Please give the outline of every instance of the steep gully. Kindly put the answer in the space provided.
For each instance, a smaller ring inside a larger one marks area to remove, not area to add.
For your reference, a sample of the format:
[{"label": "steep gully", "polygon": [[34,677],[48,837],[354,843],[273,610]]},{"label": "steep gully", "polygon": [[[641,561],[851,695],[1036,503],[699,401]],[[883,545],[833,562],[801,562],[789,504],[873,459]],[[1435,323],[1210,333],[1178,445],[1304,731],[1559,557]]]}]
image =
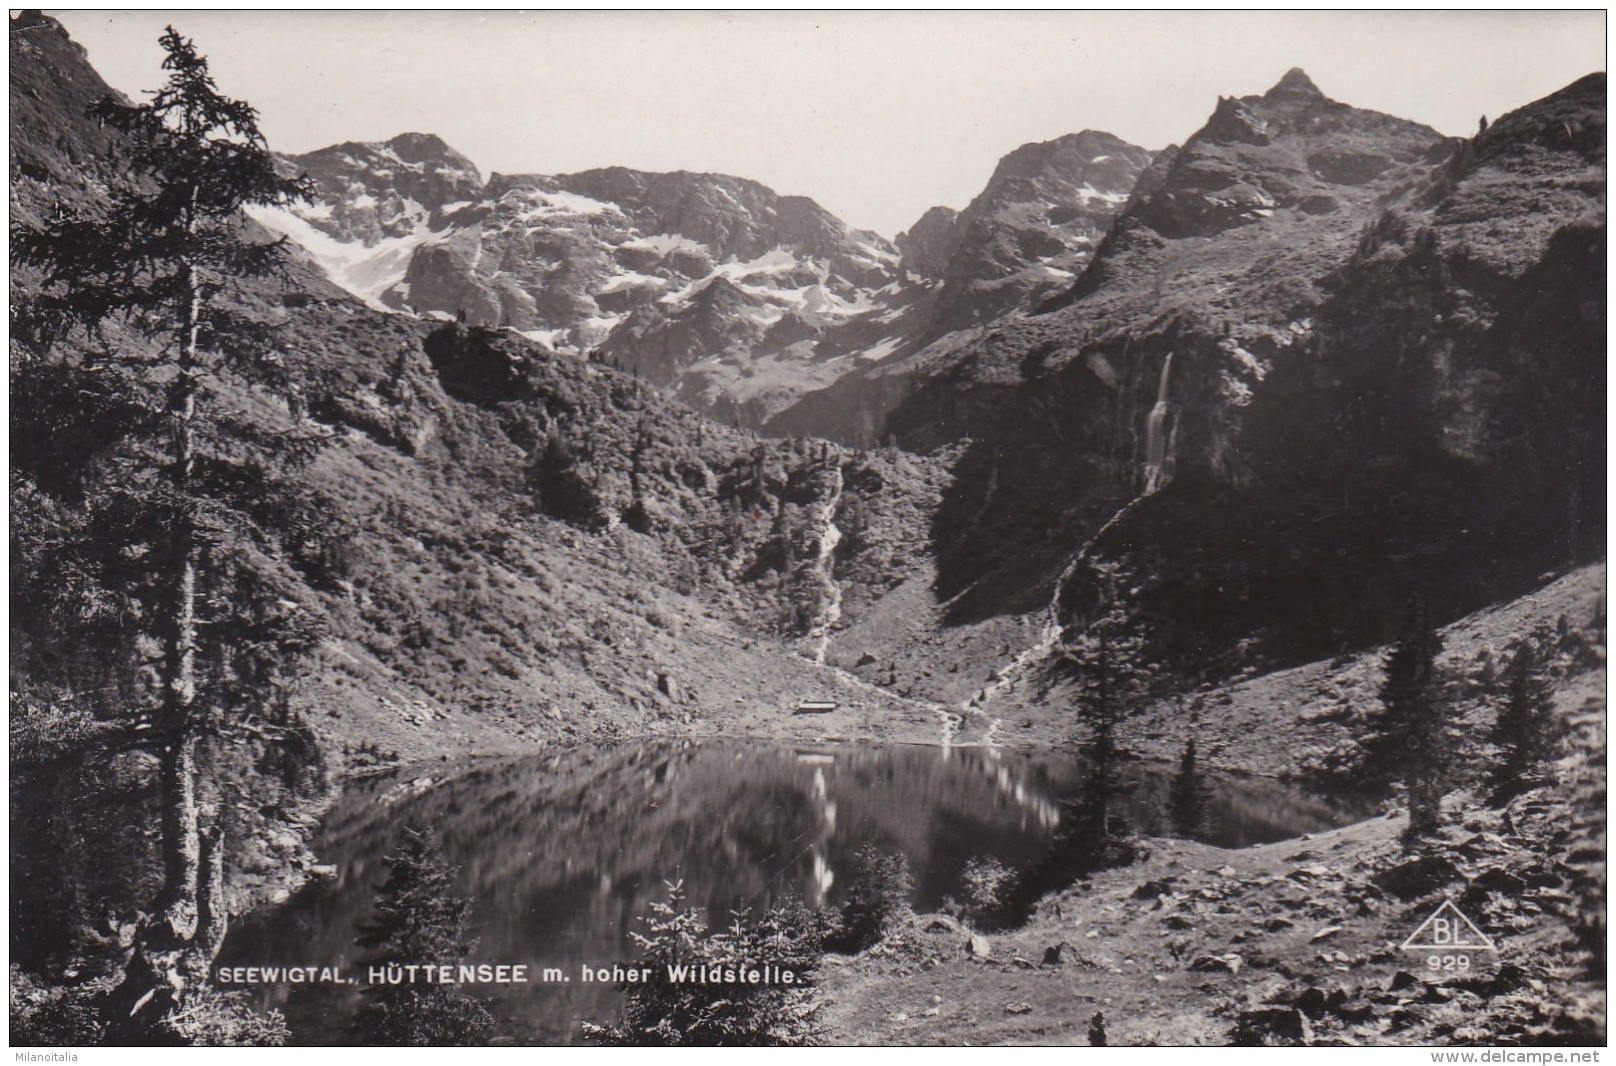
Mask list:
[{"label": "steep gully", "polygon": [[[1039,641],[1019,654],[997,672],[995,681],[953,709],[933,703],[901,697],[825,661],[831,629],[841,616],[841,591],[834,575],[834,551],[842,536],[834,521],[843,485],[838,456],[833,491],[823,508],[816,567],[832,594],[809,636],[814,643],[811,662],[835,673],[848,684],[928,711],[941,718],[941,744],[945,750],[955,747],[999,747],[995,738],[1003,719],[987,714],[984,708],[997,696],[1012,689],[1030,667],[1050,659],[1064,632],[1059,606],[1065,586],[1101,538],[1130,515],[1146,499],[1160,490],[1171,480],[1176,451],[1177,411],[1169,396],[1173,355],[1169,352],[1162,365],[1155,402],[1147,418],[1143,491],[1123,506],[1084,542],[1056,580]],[[962,743],[957,740],[963,725],[972,717],[987,718],[987,725],[979,741]]]}]

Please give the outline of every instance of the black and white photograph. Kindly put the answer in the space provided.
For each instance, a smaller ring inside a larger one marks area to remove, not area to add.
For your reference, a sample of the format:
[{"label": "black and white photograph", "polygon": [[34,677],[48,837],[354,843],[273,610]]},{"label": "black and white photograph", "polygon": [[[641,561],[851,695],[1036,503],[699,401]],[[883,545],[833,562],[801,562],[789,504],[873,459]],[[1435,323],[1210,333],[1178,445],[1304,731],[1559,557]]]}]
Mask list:
[{"label": "black and white photograph", "polygon": [[9,1040],[19,1062],[100,1062],[99,1047],[951,1046],[1432,1048],[1433,1061],[1595,1063],[1607,1042],[1606,11],[496,10],[49,10],[10,11]]}]

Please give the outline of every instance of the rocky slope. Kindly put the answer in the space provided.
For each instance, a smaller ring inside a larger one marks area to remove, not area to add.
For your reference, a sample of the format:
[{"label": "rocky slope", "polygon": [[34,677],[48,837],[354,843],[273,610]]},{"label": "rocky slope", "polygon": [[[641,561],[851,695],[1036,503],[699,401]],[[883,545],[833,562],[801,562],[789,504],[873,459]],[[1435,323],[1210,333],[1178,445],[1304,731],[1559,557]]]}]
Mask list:
[{"label": "rocky slope", "polygon": [[[1404,810],[1294,840],[1230,851],[1180,839],[1144,838],[1138,864],[1104,871],[1044,900],[1022,929],[973,928],[947,915],[921,915],[878,947],[853,959],[828,958],[823,981],[834,1042],[894,1045],[1079,1044],[1088,1042],[1098,1013],[1109,1045],[1380,1046],[1574,1046],[1603,1043],[1605,1032],[1604,926],[1607,832],[1603,799],[1606,705],[1602,569],[1581,572],[1527,597],[1467,617],[1448,630],[1448,669],[1475,672],[1506,641],[1538,626],[1565,634],[1554,670],[1554,701],[1566,740],[1548,783],[1495,807],[1465,788],[1446,798],[1447,827],[1432,847],[1411,857],[1397,838],[1407,821]],[[1362,699],[1330,689],[1358,664],[1320,663],[1215,692],[1195,713],[1195,735],[1221,746],[1223,764],[1264,772],[1302,767],[1312,738]],[[1431,953],[1402,947],[1445,901],[1454,901],[1497,949],[1473,951],[1447,971],[1428,965]],[[1480,737],[1496,710],[1496,698],[1471,688],[1455,696],[1467,736]],[[1184,722],[1168,708],[1154,722],[1181,742]],[[1128,746],[1170,756],[1149,734],[1134,734]],[[1473,743],[1458,771],[1473,780],[1479,767]]]},{"label": "rocky slope", "polygon": [[[1589,883],[1589,839],[1602,852],[1603,827],[1567,788],[1536,790],[1501,811],[1475,810],[1444,834],[1455,861],[1424,866],[1400,854],[1397,819],[1383,818],[1289,842],[1231,852],[1180,840],[1151,841],[1143,863],[1101,873],[1085,886],[1046,901],[1026,929],[972,938],[947,916],[922,916],[890,943],[854,960],[830,959],[822,983],[830,1005],[827,1019],[834,1043],[918,1046],[1086,1044],[1095,1014],[1103,1014],[1105,1041],[1112,1046],[1585,1046],[1604,1042],[1603,933],[1585,922],[1603,898]],[[1467,973],[1450,975],[1428,970],[1425,956],[1399,947],[1449,897],[1488,932],[1499,950],[1467,956]],[[1598,731],[1603,707],[1578,710],[1581,732]]]}]

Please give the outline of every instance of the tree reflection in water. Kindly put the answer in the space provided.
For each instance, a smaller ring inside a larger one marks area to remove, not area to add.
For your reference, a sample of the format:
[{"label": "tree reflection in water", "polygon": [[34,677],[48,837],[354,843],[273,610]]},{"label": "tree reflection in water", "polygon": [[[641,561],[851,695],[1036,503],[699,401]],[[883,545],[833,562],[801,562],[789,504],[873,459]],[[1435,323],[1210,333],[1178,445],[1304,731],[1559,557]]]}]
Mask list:
[{"label": "tree reflection in water", "polygon": [[[1075,757],[995,749],[846,745],[803,747],[767,743],[677,740],[576,748],[552,756],[483,762],[355,782],[333,808],[315,844],[320,861],[338,866],[336,881],[310,887],[288,903],[239,921],[225,946],[219,965],[318,965],[343,967],[362,983],[353,936],[386,872],[381,861],[405,825],[430,825],[438,831],[448,861],[460,867],[456,892],[473,897],[474,960],[528,965],[531,983],[483,988],[507,1031],[537,1043],[574,1043],[579,1019],[612,1017],[618,996],[610,985],[580,981],[580,967],[608,965],[634,956],[627,936],[670,878],[683,878],[692,903],[706,908],[711,924],[726,925],[731,909],[761,909],[794,895],[814,906],[840,903],[837,875],[864,842],[907,855],[915,875],[917,908],[933,908],[958,889],[966,862],[979,855],[1023,865],[1040,853],[1055,825],[1061,799],[1077,794],[1083,767]],[[1205,841],[1230,848],[1277,840],[1342,824],[1352,812],[1277,781],[1208,775],[1214,790]],[[263,986],[261,1003],[284,1008],[297,1038],[307,1043],[340,1041],[361,986]],[[1123,809],[1143,832],[1163,832],[1172,767],[1131,765]],[[559,968],[570,980],[546,984],[539,979],[545,967]]]}]

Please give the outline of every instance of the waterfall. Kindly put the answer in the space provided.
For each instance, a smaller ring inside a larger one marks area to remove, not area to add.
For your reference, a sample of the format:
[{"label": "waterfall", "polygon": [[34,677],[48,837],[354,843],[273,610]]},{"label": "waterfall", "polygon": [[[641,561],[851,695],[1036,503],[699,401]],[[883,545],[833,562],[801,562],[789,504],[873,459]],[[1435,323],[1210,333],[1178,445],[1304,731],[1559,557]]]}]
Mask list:
[{"label": "waterfall", "polygon": [[1011,688],[1029,666],[1047,659],[1059,644],[1064,629],[1060,617],[1060,602],[1065,587],[1094,546],[1108,531],[1121,522],[1147,498],[1164,487],[1171,478],[1177,430],[1176,406],[1168,398],[1173,354],[1168,352],[1159,377],[1156,400],[1147,417],[1146,438],[1145,483],[1141,492],[1115,512],[1078,550],[1056,580],[1048,607],[1046,621],[1037,643],[1023,651],[998,672],[994,682],[966,704],[969,709],[978,711],[1002,691]]},{"label": "waterfall", "polygon": [[1170,372],[1173,355],[1169,352],[1164,361],[1160,376],[1156,401],[1147,418],[1146,433],[1146,449],[1144,494],[1149,495],[1163,487],[1171,476],[1177,427],[1174,408],[1168,399]]},{"label": "waterfall", "polygon": [[[832,627],[841,619],[843,591],[834,576],[834,553],[843,536],[834,519],[844,488],[840,452],[834,456],[831,490],[818,511],[819,538],[814,570],[824,583],[828,593],[817,618],[806,638],[812,642],[812,662],[836,675],[847,685],[874,694],[887,701],[912,707],[938,717],[941,728],[941,744],[946,756],[954,746],[976,746],[956,744],[965,713],[956,713],[941,705],[902,696],[870,683],[850,672],[826,662]],[[997,746],[991,735],[995,730],[995,721],[981,743],[985,746]],[[826,866],[823,882],[827,889],[834,874]]]},{"label": "waterfall", "polygon": [[[1172,474],[1177,428],[1177,406],[1168,399],[1172,356],[1170,352],[1164,361],[1159,378],[1156,400],[1146,420],[1145,483],[1142,491],[1121,507],[1080,546],[1056,581],[1039,640],[1001,667],[990,684],[952,710],[936,705],[894,696],[839,668],[831,668],[848,682],[909,704],[925,707],[942,720],[942,743],[946,755],[955,746],[998,747],[995,735],[1003,723],[985,712],[986,706],[1003,691],[1013,688],[1028,668],[1051,657],[1065,632],[1059,616],[1063,590],[1099,540],[1145,500],[1166,485]],[[842,534],[832,522],[842,489],[841,471],[838,465],[832,495],[823,508],[817,568],[831,591],[831,598],[808,637],[816,642],[812,661],[824,667],[830,629],[841,615],[841,590],[834,580],[832,554]],[[956,743],[961,727],[971,718],[982,718],[987,724],[981,740],[964,746]],[[996,467],[990,478],[990,486],[998,476]]]},{"label": "waterfall", "polygon": [[824,665],[830,639],[830,629],[841,617],[842,591],[834,576],[834,552],[843,535],[833,521],[843,490],[843,480],[839,453],[833,468],[833,487],[822,508],[821,525],[815,569],[824,582],[827,589],[828,597],[815,624],[807,636],[814,642],[813,662],[817,665]]}]

